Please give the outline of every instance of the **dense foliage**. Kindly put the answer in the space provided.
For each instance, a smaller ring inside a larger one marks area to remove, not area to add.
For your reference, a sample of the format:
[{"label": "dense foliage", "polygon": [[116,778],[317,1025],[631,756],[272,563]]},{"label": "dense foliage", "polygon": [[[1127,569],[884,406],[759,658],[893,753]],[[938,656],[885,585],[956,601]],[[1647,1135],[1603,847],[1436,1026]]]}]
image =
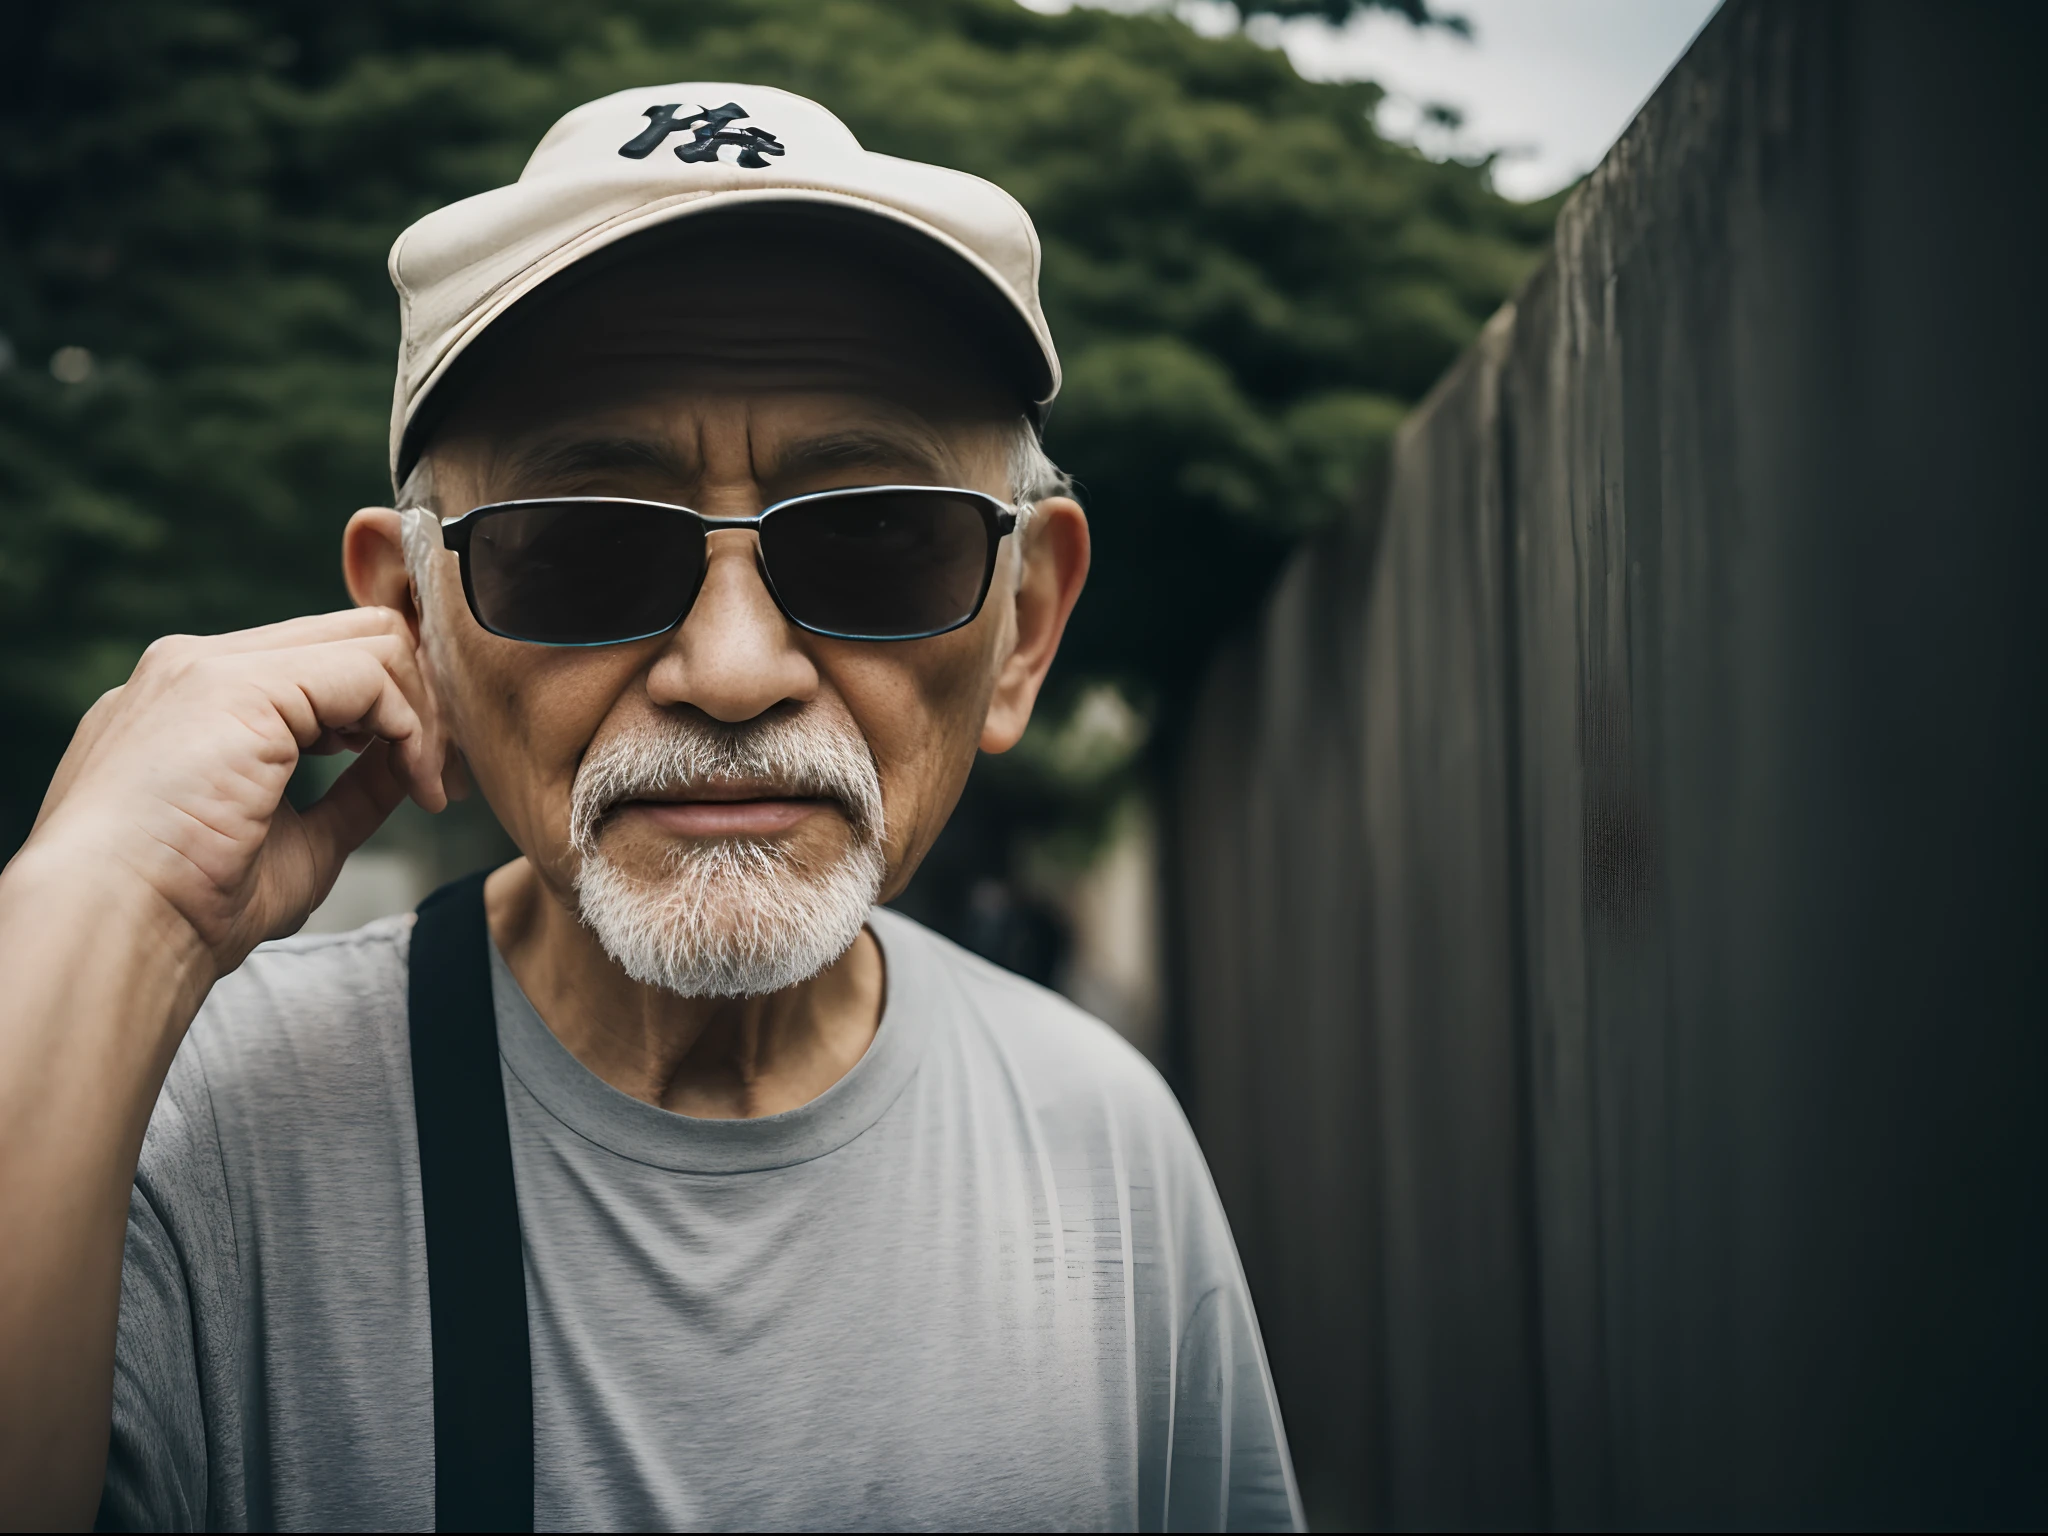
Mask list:
[{"label": "dense foliage", "polygon": [[1046,243],[1045,300],[1069,370],[1049,445],[1082,478],[1099,537],[1097,574],[1062,665],[1063,687],[1110,676],[1141,702],[1169,710],[1216,634],[1246,614],[1289,541],[1332,515],[1398,419],[1526,272],[1552,211],[1496,197],[1483,167],[1433,163],[1373,133],[1374,87],[1304,83],[1281,56],[1240,37],[1204,39],[1169,17],[1079,10],[1048,17],[999,0],[374,0],[324,8],[260,0],[76,0],[64,7],[14,7],[0,24],[0,334],[0,614],[0,710],[8,724],[0,838],[18,838],[76,715],[157,633],[239,626],[341,602],[336,535],[353,507],[380,500],[395,318],[383,257],[397,231],[429,208],[512,178],[551,119],[576,102],[636,83],[697,78],[771,82],[824,100],[874,149],[949,163],[1002,182],[1034,212]]}]

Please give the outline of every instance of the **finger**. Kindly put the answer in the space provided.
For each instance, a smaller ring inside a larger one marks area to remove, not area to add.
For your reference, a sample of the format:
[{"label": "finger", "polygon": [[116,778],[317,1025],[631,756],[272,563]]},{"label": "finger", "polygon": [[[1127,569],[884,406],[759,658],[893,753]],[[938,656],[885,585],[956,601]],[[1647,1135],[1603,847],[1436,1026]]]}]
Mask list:
[{"label": "finger", "polygon": [[[362,608],[306,617],[221,636],[169,636],[151,645],[132,680],[181,687],[195,674],[212,676],[225,663],[238,675],[254,677],[259,670],[331,681],[336,673],[330,657],[334,647],[367,647],[395,682],[419,719],[417,728],[377,733],[402,743],[401,760],[407,765],[423,806],[437,810],[445,803],[440,791],[441,735],[437,712],[419,664],[416,638],[403,616],[388,608]],[[306,734],[309,717],[323,728],[355,726],[364,722],[329,717],[323,705],[320,712],[284,711],[302,753],[318,754],[332,749],[319,735]],[[328,688],[338,701],[346,699],[353,690]],[[271,641],[275,649],[253,649]],[[266,686],[277,704],[285,702]]]},{"label": "finger", "polygon": [[356,739],[379,738],[393,746],[390,758],[393,770],[401,775],[414,799],[432,813],[445,808],[446,798],[441,786],[443,745],[434,723],[432,702],[423,694],[417,671],[391,659],[380,641],[371,648],[372,662],[381,667],[384,681],[368,711],[343,733]]},{"label": "finger", "polygon": [[375,635],[357,641],[329,643],[359,644],[369,649],[390,673],[421,723],[419,737],[405,743],[402,756],[410,775],[415,799],[426,809],[436,812],[446,806],[446,795],[440,792],[445,745],[438,698],[418,647],[409,630]]},{"label": "finger", "polygon": [[443,742],[431,697],[411,646],[391,636],[385,635],[236,658],[234,668],[262,688],[292,733],[302,752],[314,751],[329,734],[369,734],[397,745],[395,762],[422,808],[437,812],[447,805],[441,785]]},{"label": "finger", "polygon": [[375,741],[345,770],[319,801],[299,815],[314,869],[314,907],[325,898],[347,857],[375,831],[406,796],[407,778],[397,767],[395,750],[389,742]]},{"label": "finger", "polygon": [[[100,744],[121,722],[125,708],[148,699],[153,690],[129,686],[141,679],[174,680],[195,660],[342,641],[374,642],[386,638],[393,651],[401,687],[419,701],[429,697],[412,658],[414,636],[403,615],[387,608],[359,608],[314,615],[216,636],[167,636],[152,644],[138,662],[130,682],[104,693],[82,717],[41,803],[33,828],[39,828],[63,801]],[[419,756],[436,761],[430,749]]]},{"label": "finger", "polygon": [[330,731],[366,732],[397,746],[395,764],[414,788],[426,787],[428,808],[438,809],[439,747],[425,739],[425,726],[389,668],[367,642],[356,641],[303,648],[296,651],[235,659],[233,668],[281,720],[302,753],[311,749]]},{"label": "finger", "polygon": [[398,633],[410,639],[411,629],[405,617],[394,609],[370,606],[304,616],[258,627],[212,635],[170,637],[182,648],[208,656],[246,654],[370,637],[381,634]]}]

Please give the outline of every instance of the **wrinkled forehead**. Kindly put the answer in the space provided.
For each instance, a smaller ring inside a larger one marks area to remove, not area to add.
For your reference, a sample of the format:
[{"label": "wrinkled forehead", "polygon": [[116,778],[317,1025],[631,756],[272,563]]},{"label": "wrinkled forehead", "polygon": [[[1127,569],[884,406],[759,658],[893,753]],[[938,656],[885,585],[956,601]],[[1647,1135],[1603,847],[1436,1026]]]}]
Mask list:
[{"label": "wrinkled forehead", "polygon": [[945,438],[967,429],[1014,425],[1027,409],[979,317],[882,253],[849,245],[806,247],[799,241],[693,241],[680,234],[600,265],[522,307],[486,337],[433,438],[504,444],[558,433],[580,422],[715,413],[721,408],[748,407],[752,416],[783,422],[820,411],[843,427],[863,416]]},{"label": "wrinkled forehead", "polygon": [[734,397],[653,389],[612,405],[500,418],[487,431],[452,433],[435,448],[437,493],[491,500],[553,495],[633,495],[694,504],[695,493],[719,486],[727,492],[750,484],[767,500],[838,485],[898,483],[964,485],[998,495],[1008,495],[1007,443],[997,429],[984,425],[936,422],[871,395],[773,392]]}]

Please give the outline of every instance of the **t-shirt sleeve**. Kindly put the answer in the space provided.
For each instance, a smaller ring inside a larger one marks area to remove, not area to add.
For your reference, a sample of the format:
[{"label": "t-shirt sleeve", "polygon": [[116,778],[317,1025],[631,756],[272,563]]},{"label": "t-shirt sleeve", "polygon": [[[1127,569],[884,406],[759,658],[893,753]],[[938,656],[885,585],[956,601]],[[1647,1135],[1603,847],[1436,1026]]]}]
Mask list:
[{"label": "t-shirt sleeve", "polygon": [[171,1072],[150,1123],[131,1196],[123,1264],[108,1463],[96,1529],[199,1531],[240,1527],[246,1518],[239,1495],[240,1437],[232,1406],[237,1342],[231,1297],[236,1281],[234,1226],[202,1064],[189,1038]]},{"label": "t-shirt sleeve", "polygon": [[1210,1289],[1197,1302],[1182,1335],[1176,1368],[1173,1442],[1165,1525],[1175,1531],[1294,1531],[1304,1529],[1292,1480],[1278,1408],[1246,1292],[1241,1283]]},{"label": "t-shirt sleeve", "polygon": [[174,1242],[161,1217],[140,1186],[131,1192],[116,1350],[112,1429],[106,1477],[96,1528],[102,1530],[199,1530],[205,1526],[206,1463],[201,1402],[188,1291]]},{"label": "t-shirt sleeve", "polygon": [[1139,1523],[1175,1531],[1294,1531],[1306,1529],[1293,1476],[1280,1409],[1263,1348],[1252,1301],[1224,1210],[1196,1139],[1169,1090],[1148,1071],[1141,1091],[1130,1096],[1142,1108],[1131,1116],[1137,1177],[1154,1185],[1156,1195],[1133,1203],[1157,1206],[1144,1237],[1163,1257],[1152,1314],[1149,1377],[1168,1376],[1163,1476],[1145,1479],[1164,1508],[1146,1501]]}]

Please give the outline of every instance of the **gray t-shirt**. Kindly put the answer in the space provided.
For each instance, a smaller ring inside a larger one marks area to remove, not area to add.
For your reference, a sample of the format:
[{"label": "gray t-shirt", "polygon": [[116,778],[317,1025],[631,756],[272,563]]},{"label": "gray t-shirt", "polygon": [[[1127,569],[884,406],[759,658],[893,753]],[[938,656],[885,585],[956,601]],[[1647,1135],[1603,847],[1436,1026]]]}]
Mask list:
[{"label": "gray t-shirt", "polygon": [[[1184,1118],[1151,1067],[1101,1023],[885,909],[871,920],[885,958],[888,998],[875,1042],[844,1080],[796,1112],[743,1122],[683,1118],[618,1093],[557,1041],[494,955],[494,993],[525,1259],[535,1410],[535,1518],[540,1529],[1300,1529],[1300,1507],[1248,1294],[1215,1192]],[[119,1327],[112,1448],[101,1525],[125,1528],[429,1528],[433,1522],[432,1388],[426,1265],[405,1014],[410,917],[265,946],[215,988],[177,1056],[146,1137],[131,1208]]]}]

